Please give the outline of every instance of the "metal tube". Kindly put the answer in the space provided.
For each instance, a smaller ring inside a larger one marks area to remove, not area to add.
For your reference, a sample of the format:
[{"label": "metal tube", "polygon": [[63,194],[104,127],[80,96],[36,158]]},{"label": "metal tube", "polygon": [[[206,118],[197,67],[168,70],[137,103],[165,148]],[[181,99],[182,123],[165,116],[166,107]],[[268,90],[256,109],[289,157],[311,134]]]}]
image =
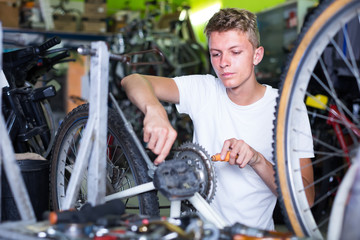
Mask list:
[{"label": "metal tube", "polygon": [[154,186],[153,182],[147,182],[149,183],[142,184],[113,194],[109,195],[108,194],[105,198],[105,201],[109,201],[115,199],[127,198],[132,197],[139,194],[153,190],[155,190],[155,186]]},{"label": "metal tube", "polygon": [[228,225],[225,221],[207,202],[200,194],[196,192],[192,197],[188,199],[191,203],[206,220],[213,223],[217,228],[222,229],[226,226]]}]

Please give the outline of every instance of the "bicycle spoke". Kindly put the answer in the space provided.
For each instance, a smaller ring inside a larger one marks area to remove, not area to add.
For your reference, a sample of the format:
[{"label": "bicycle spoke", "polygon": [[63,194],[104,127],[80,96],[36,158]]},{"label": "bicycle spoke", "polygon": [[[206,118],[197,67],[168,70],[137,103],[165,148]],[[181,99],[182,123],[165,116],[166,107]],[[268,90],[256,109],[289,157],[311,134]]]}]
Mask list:
[{"label": "bicycle spoke", "polygon": [[[347,28],[343,24],[342,31],[343,33],[345,38],[346,44],[348,47],[348,51],[350,56],[351,62],[351,66],[352,68],[350,69],[351,71],[354,75],[358,83],[360,83],[359,73],[359,69],[356,62],[355,55],[353,49],[348,33]],[[360,85],[358,85],[359,89],[360,91]]]},{"label": "bicycle spoke", "polygon": [[[345,112],[351,116],[352,118],[353,119],[357,119],[353,117],[353,115],[349,109],[345,106],[342,103],[336,95],[336,91],[332,92],[332,90],[327,87],[324,83],[316,74],[312,72],[311,75],[321,86],[329,95],[330,96],[334,99],[340,109],[345,109]],[[327,110],[330,111],[329,107],[327,105]]]},{"label": "bicycle spoke", "polygon": [[[348,68],[355,77],[357,77],[357,81],[359,82],[358,72],[357,74],[355,71],[355,70],[341,49],[335,41],[336,40],[332,39],[330,41],[334,46],[337,51],[337,52],[341,57],[344,62]],[[360,69],[356,68],[357,71],[360,71],[358,70]]]},{"label": "bicycle spoke", "polygon": [[[338,186],[335,187],[329,191],[327,192],[315,201],[312,207],[310,208],[314,208],[315,207],[322,202],[326,200],[328,200],[329,195],[331,195],[337,192],[338,188]],[[330,214],[329,212],[328,214]]]},{"label": "bicycle spoke", "polygon": [[[331,40],[332,44],[334,45],[336,49],[338,54],[340,55],[342,59],[346,64],[349,69],[356,78],[358,83],[360,83],[359,76],[359,70],[357,67],[356,69],[358,72],[356,73],[352,67],[350,63],[344,54],[341,50],[337,43],[332,39]],[[332,95],[334,98],[337,104],[340,111],[342,110],[340,109],[345,109],[345,111],[353,120],[359,124],[358,119],[355,118],[352,113],[338,98],[333,95]],[[335,93],[336,92],[335,89],[333,89],[331,90]],[[343,112],[340,113],[344,114]],[[350,45],[351,47],[351,44]]]}]

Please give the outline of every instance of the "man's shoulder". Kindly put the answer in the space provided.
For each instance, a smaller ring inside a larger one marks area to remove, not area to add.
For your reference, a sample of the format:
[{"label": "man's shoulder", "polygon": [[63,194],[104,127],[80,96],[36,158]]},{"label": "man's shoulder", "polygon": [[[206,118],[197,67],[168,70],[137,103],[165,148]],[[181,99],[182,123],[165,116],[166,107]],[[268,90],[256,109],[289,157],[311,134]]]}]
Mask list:
[{"label": "man's shoulder", "polygon": [[278,89],[266,84],[264,84],[266,87],[267,95],[270,97],[275,97],[275,98],[279,96],[279,89]]}]

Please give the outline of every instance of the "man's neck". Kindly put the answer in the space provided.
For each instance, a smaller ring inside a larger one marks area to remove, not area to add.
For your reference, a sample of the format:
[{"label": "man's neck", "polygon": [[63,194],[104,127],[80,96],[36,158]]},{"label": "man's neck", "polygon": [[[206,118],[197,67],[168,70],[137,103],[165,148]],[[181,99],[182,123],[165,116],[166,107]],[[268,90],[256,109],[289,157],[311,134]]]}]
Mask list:
[{"label": "man's neck", "polygon": [[239,86],[238,88],[234,89],[227,89],[227,94],[231,101],[238,105],[244,106],[252,104],[261,99],[264,95],[266,90],[265,86],[258,83],[259,82],[254,82],[253,84],[249,84],[245,86]]}]

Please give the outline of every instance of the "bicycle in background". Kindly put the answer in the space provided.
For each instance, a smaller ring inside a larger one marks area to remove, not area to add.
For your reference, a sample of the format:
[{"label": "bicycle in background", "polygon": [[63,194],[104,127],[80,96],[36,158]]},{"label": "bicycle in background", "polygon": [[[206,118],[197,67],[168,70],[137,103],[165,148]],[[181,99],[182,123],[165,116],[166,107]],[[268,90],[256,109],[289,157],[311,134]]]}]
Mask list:
[{"label": "bicycle in background", "polygon": [[39,46],[27,47],[12,51],[3,53],[3,71],[6,81],[2,87],[2,110],[6,123],[7,130],[16,153],[34,152],[46,158],[49,156],[53,144],[57,127],[54,122],[50,105],[47,100],[56,95],[56,90],[53,85],[35,86],[45,74],[52,70],[54,65],[72,60],[68,58],[70,55],[68,49],[61,48],[55,49],[49,49],[61,43],[61,38],[54,37]]}]

